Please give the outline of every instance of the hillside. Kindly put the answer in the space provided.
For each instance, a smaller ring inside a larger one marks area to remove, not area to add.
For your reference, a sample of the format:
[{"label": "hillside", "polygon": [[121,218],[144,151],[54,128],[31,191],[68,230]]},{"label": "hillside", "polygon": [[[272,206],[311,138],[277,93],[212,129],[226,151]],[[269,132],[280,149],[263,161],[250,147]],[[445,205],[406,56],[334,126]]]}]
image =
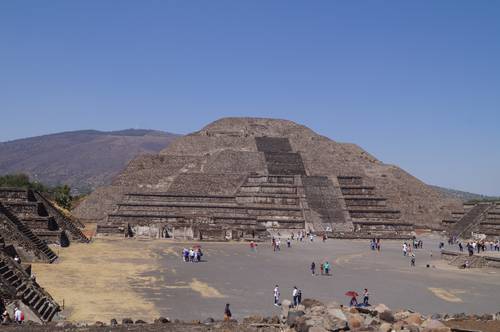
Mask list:
[{"label": "hillside", "polygon": [[484,200],[488,200],[497,199],[497,197],[495,197],[479,194],[462,191],[453,189],[440,187],[439,186],[429,185],[432,187],[437,190],[441,192],[445,195],[451,198],[457,198],[464,201]]},{"label": "hillside", "polygon": [[106,132],[93,130],[72,131],[21,139],[0,143],[0,175],[12,173],[26,173],[33,179],[48,185],[68,184],[78,192],[87,192],[101,185],[109,184],[112,178],[122,170],[130,160],[141,154],[150,154],[159,152],[179,135],[159,131],[136,129],[126,129],[128,130]]}]

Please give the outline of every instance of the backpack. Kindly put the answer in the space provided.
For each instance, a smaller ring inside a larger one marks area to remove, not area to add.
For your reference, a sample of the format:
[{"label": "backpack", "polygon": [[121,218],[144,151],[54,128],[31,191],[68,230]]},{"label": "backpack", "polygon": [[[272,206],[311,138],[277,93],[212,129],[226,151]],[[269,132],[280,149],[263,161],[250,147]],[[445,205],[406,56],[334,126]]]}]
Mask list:
[{"label": "backpack", "polygon": [[20,316],[20,320],[21,322],[24,321],[25,317],[24,316],[24,312],[21,311]]}]

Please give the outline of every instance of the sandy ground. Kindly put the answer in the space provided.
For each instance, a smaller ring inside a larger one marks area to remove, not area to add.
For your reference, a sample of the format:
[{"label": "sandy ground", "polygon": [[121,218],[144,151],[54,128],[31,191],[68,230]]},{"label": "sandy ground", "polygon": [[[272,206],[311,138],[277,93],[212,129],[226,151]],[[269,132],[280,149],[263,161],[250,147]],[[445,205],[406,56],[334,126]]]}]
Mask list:
[{"label": "sandy ground", "polygon": [[[500,269],[460,270],[440,260],[437,248],[438,237],[424,239],[424,249],[417,251],[417,267],[411,268],[407,257],[402,256],[400,241],[383,241],[381,253],[371,251],[366,240],[335,240],[293,243],[291,248],[282,248],[281,252],[273,252],[269,244],[260,244],[257,253],[252,253],[246,243],[202,243],[205,255],[202,263],[184,263],[180,256],[181,249],[195,244],[160,240],[118,239],[96,239],[90,244],[75,244],[65,249],[60,249],[60,260],[53,265],[35,264],[33,269],[39,281],[65,308],[64,314],[71,320],[93,322],[97,320],[108,322],[112,318],[129,317],[151,321],[161,315],[187,320],[211,317],[220,318],[225,303],[231,303],[234,317],[238,319],[256,313],[269,315],[279,310],[272,305],[272,288],[279,283],[283,298],[289,298],[293,286],[300,287],[305,297],[346,303],[348,299],[342,294],[351,289],[361,292],[364,287],[370,289],[372,303],[384,303],[393,308],[410,308],[424,313],[441,312],[494,312],[499,310],[500,286]],[[329,261],[333,268],[332,276],[312,276],[308,270],[313,259],[319,267],[320,262]]]},{"label": "sandy ground", "polygon": [[39,283],[48,290],[60,305],[64,305],[65,313],[70,320],[94,322],[99,320],[108,322],[120,312],[120,317],[132,316],[136,318],[145,317],[160,316],[153,302],[140,296],[134,289],[133,285],[138,283],[146,285],[149,281],[140,276],[145,272],[155,270],[157,262],[152,249],[155,243],[149,242],[114,240],[96,241],[89,245],[83,244],[74,244],[67,248],[59,250],[59,261],[54,264],[33,264],[33,270]]}]

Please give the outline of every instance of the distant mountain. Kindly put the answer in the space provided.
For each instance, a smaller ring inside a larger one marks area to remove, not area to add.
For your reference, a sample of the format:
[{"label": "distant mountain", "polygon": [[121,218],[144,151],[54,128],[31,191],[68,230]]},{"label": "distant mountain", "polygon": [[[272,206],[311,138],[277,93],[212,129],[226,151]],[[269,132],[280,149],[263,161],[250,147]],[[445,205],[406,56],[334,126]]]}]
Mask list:
[{"label": "distant mountain", "polygon": [[0,143],[0,175],[15,173],[26,173],[33,179],[48,185],[67,184],[79,192],[88,192],[103,184],[108,184],[115,175],[122,171],[128,162],[138,155],[157,153],[180,135],[160,131],[139,129],[125,129],[127,130],[105,132],[94,130],[71,131],[16,140]]},{"label": "distant mountain", "polygon": [[464,201],[479,200],[491,200],[498,199],[498,197],[494,197],[480,194],[472,193],[458,190],[440,187],[438,186],[430,185],[430,186],[446,195],[447,196],[452,198],[456,198],[460,199]]}]

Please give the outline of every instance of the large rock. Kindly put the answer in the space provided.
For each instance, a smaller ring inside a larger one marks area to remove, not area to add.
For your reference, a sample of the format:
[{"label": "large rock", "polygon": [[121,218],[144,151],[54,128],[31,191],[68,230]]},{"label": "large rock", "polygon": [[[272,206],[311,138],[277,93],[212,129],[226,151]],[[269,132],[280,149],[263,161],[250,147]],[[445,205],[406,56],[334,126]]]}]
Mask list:
[{"label": "large rock", "polygon": [[421,314],[413,313],[407,316],[404,320],[407,324],[419,326],[421,325],[423,321],[420,315]]},{"label": "large rock", "polygon": [[170,319],[166,317],[160,317],[157,319],[155,319],[154,323],[158,323],[165,324],[170,323]]},{"label": "large rock", "polygon": [[301,317],[305,315],[304,311],[300,311],[296,310],[298,311],[289,311],[287,316],[286,319],[286,323],[287,325],[292,327],[295,326],[295,323],[299,317]]},{"label": "large rock", "polygon": [[122,325],[129,325],[134,323],[132,319],[130,318],[123,318],[122,321]]},{"label": "large rock", "polygon": [[437,320],[431,319],[429,319],[425,321],[421,324],[422,332],[451,332],[451,329],[445,325],[441,322]]},{"label": "large rock", "polygon": [[379,327],[379,332],[390,332],[392,329],[392,325],[388,323],[382,323]]},{"label": "large rock", "polygon": [[308,332],[328,332],[328,330],[327,330],[321,326],[313,326],[309,328]]},{"label": "large rock", "polygon": [[347,318],[343,311],[340,309],[328,309],[327,314],[328,312],[328,315],[336,319],[338,319],[345,322],[346,320],[347,322]]},{"label": "large rock", "polygon": [[246,317],[243,319],[243,323],[246,324],[252,324],[261,323],[264,321],[264,317],[263,317],[259,315],[251,315],[253,316]]},{"label": "large rock", "polygon": [[324,304],[323,303],[319,301],[314,299],[307,298],[303,300],[302,300],[301,304],[307,309],[311,308],[315,306],[324,306]]},{"label": "large rock", "polygon": [[348,324],[351,329],[355,329],[359,328],[363,325],[364,321],[364,319],[358,314],[350,314],[348,318]]},{"label": "large rock", "polygon": [[347,321],[339,319],[334,318],[329,316],[330,317],[326,317],[323,321],[323,326],[326,330],[334,332],[348,330],[349,328]]},{"label": "large rock", "polygon": [[379,313],[386,311],[390,311],[390,308],[386,306],[387,305],[381,303],[381,304],[376,305],[373,309],[374,310],[378,312]]},{"label": "large rock", "polygon": [[381,313],[380,311],[378,316],[380,319],[389,323],[393,323],[395,320],[394,316],[390,310],[386,310],[382,312]]}]

